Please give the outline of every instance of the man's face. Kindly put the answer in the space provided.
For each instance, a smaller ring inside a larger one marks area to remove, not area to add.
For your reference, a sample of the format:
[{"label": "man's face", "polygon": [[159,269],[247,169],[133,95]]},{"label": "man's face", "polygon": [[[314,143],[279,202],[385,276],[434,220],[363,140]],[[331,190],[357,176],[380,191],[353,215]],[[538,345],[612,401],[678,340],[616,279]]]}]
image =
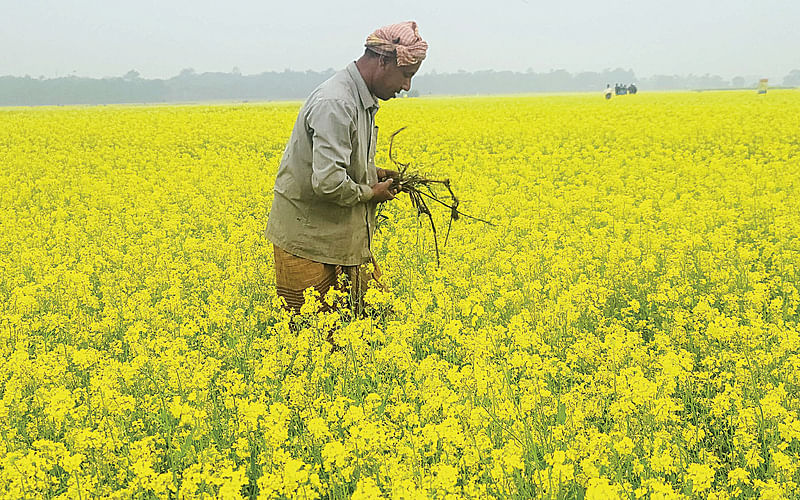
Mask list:
[{"label": "man's face", "polygon": [[411,79],[420,68],[421,62],[407,66],[398,66],[394,60],[388,60],[384,59],[379,63],[377,77],[373,82],[374,87],[373,91],[377,97],[383,100],[387,100],[393,98],[400,92],[404,90],[409,92],[411,85]]}]

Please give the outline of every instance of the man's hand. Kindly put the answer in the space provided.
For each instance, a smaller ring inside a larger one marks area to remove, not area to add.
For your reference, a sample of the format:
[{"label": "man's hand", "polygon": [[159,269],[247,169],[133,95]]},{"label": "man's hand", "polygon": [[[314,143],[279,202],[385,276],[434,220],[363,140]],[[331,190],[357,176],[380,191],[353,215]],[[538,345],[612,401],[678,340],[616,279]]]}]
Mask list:
[{"label": "man's hand", "polygon": [[392,179],[396,182],[399,181],[399,172],[393,170],[387,169],[377,168],[377,176],[380,182],[387,179]]},{"label": "man's hand", "polygon": [[371,199],[376,202],[381,202],[389,200],[392,200],[395,196],[396,191],[392,187],[393,181],[392,177],[382,182],[377,183],[376,185],[372,187],[372,191],[373,195]]}]

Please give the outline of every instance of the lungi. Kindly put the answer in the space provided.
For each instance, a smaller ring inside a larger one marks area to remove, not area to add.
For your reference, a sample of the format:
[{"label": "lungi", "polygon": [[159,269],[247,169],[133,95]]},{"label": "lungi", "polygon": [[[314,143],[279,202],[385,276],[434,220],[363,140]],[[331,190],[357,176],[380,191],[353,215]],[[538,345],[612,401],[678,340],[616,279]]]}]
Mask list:
[{"label": "lungi", "polygon": [[[299,313],[301,307],[304,303],[304,292],[307,288],[312,287],[319,292],[322,305],[321,311],[328,312],[333,308],[324,301],[325,295],[331,287],[349,293],[350,306],[355,313],[359,314],[363,313],[363,298],[370,280],[374,280],[379,286],[380,272],[373,258],[374,271],[369,272],[361,266],[344,266],[321,263],[290,254],[276,245],[273,245],[276,277],[276,289],[278,296],[283,298],[289,311],[295,314]],[[346,278],[342,285],[339,279],[343,274]]]}]

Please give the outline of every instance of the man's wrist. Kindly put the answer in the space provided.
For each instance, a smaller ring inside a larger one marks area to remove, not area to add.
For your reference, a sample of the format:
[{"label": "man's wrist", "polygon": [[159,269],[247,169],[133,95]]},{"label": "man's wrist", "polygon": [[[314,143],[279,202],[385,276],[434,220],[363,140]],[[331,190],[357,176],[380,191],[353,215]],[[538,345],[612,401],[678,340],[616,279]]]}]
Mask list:
[{"label": "man's wrist", "polygon": [[367,202],[371,200],[374,196],[374,192],[371,186],[365,185],[358,185],[359,191],[359,202]]}]

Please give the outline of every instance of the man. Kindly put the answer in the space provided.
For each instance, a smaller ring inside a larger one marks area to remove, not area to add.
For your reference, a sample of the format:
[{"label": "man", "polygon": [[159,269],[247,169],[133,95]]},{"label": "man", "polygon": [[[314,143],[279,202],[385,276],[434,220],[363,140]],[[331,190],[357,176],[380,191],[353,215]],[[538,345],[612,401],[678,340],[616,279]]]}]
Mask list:
[{"label": "man", "polygon": [[379,107],[378,99],[387,100],[410,88],[410,82],[426,55],[427,44],[419,35],[415,21],[384,26],[367,37],[364,54],[314,90],[301,109],[284,153],[276,178],[273,202],[265,233],[274,246],[277,291],[291,311],[298,312],[304,302],[303,291],[312,286],[323,296],[343,273],[348,279],[353,306],[358,307],[369,277],[359,267],[372,261],[374,267],[373,278],[380,278],[372,252],[371,244],[375,223],[376,204],[393,199],[396,192],[392,185],[397,172],[376,168],[374,162],[377,134],[374,118]]}]

